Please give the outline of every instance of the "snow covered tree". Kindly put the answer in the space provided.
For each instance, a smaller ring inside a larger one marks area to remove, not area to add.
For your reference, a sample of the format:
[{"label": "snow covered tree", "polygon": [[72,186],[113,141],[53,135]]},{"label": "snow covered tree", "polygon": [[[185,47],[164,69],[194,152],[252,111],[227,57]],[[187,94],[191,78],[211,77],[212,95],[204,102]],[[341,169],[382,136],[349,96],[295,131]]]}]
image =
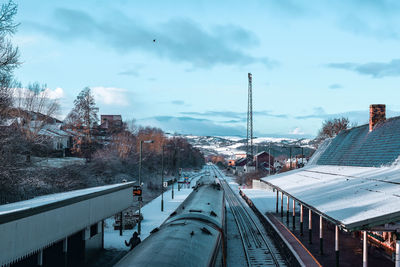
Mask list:
[{"label": "snow covered tree", "polygon": [[18,143],[20,147],[19,151],[22,151],[27,157],[28,163],[33,150],[47,150],[47,148],[49,137],[40,133],[43,128],[48,124],[53,124],[55,121],[54,116],[58,114],[60,107],[57,99],[50,99],[48,95],[47,85],[41,85],[37,82],[28,85],[28,88],[23,88],[20,86],[14,90],[14,107],[9,110],[9,114],[18,119],[16,122],[19,138]]}]

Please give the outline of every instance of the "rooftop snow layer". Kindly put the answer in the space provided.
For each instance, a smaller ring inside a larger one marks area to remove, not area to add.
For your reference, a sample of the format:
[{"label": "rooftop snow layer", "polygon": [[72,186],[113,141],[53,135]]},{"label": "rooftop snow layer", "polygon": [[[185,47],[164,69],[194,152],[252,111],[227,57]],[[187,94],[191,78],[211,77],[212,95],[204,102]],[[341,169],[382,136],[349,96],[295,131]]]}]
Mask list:
[{"label": "rooftop snow layer", "polygon": [[262,178],[263,181],[275,187],[306,205],[330,220],[340,224],[348,230],[354,230],[367,229],[370,227],[400,220],[400,168],[395,166],[378,168],[374,167],[330,166],[312,165],[296,170]]},{"label": "rooftop snow layer", "polygon": [[36,197],[32,199],[13,203],[4,205],[0,205],[0,224],[3,216],[10,215],[13,213],[24,211],[31,211],[45,206],[48,207],[52,205],[56,205],[57,203],[69,200],[76,199],[93,196],[97,194],[105,194],[111,191],[115,190],[119,190],[122,188],[132,186],[132,182],[124,183],[102,186],[66,192],[47,195]]}]

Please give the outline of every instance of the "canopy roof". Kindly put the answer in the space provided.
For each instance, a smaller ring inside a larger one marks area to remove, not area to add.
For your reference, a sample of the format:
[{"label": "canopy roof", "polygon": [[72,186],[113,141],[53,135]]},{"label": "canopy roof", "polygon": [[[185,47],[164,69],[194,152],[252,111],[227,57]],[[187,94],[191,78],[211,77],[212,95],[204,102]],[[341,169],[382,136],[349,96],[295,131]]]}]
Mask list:
[{"label": "canopy roof", "polygon": [[85,200],[112,193],[123,189],[132,187],[135,182],[129,182],[127,183],[115,184],[95,187],[59,193],[40,196],[32,199],[3,205],[0,205],[0,224],[27,217],[43,212],[69,205]]},{"label": "canopy roof", "polygon": [[385,223],[395,222],[400,220],[400,167],[393,166],[389,167],[366,167],[344,166],[312,165],[303,168],[288,172],[263,178],[262,181],[281,191],[295,199],[327,219],[350,231],[355,230],[366,230]]}]

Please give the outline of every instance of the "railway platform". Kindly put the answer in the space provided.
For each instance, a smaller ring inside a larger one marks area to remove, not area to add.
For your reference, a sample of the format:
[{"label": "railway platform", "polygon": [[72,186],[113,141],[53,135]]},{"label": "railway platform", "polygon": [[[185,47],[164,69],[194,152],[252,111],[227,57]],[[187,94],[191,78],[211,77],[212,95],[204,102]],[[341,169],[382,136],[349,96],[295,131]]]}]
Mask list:
[{"label": "railway platform", "polygon": [[[335,266],[336,262],[335,245],[335,226],[325,221],[324,222],[324,233],[323,254],[320,253],[319,224],[319,216],[314,214],[312,220],[312,235],[311,244],[309,241],[309,230],[308,220],[304,221],[302,234],[300,229],[301,225],[299,220],[300,214],[296,212],[295,217],[295,223],[293,226],[292,210],[290,210],[288,219],[286,209],[283,209],[282,215],[280,209],[277,214],[275,208],[276,198],[276,193],[265,189],[242,189],[241,194],[248,204],[269,222],[273,224],[275,228],[299,257],[304,266]],[[347,233],[339,230],[340,250],[340,266],[362,266],[363,244],[358,232]],[[381,267],[386,266],[394,266],[394,262],[389,259],[377,248],[370,247],[368,251],[368,265]],[[308,214],[308,210],[304,209],[304,214]],[[284,203],[283,207],[286,207],[286,203]]]}]

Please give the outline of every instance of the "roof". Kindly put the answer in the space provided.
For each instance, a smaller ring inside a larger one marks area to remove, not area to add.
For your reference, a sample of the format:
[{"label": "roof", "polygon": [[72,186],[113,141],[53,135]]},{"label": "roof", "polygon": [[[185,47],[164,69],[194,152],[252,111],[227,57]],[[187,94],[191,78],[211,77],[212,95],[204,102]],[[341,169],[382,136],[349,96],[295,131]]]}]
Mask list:
[{"label": "roof", "polygon": [[373,130],[370,133],[368,124],[340,132],[331,142],[324,152],[319,158],[316,164],[321,165],[359,166],[370,167],[377,167],[393,163],[400,155],[400,117],[394,117],[382,123],[377,124]]},{"label": "roof", "polygon": [[105,119],[118,120],[122,120],[122,116],[120,115],[101,115],[101,120]]},{"label": "roof", "polygon": [[[264,151],[262,151],[253,156],[256,157],[261,156],[263,154],[269,155],[268,152]],[[271,156],[272,158],[272,155]]]},{"label": "roof", "polygon": [[382,168],[368,167],[338,166],[325,166],[311,165],[304,168],[280,174],[262,178],[263,181],[275,187],[299,201],[324,217],[348,230],[356,230],[367,229],[379,225],[400,220],[400,167],[380,167]]},{"label": "roof", "polygon": [[131,206],[133,201],[132,194],[132,187],[133,183],[122,183],[119,184],[103,186],[44,196],[25,201],[0,206],[0,231],[1,235],[0,244],[0,251],[7,251],[7,253],[0,253],[0,266],[7,265],[23,258],[49,246],[71,235],[89,227]]},{"label": "roof", "polygon": [[53,209],[79,202],[83,200],[93,198],[97,196],[108,194],[122,189],[132,187],[133,182],[109,185],[77,190],[66,192],[47,195],[36,197],[32,199],[3,205],[0,205],[0,224],[21,218],[27,217],[44,211]]},{"label": "roof", "polygon": [[400,117],[395,117],[377,124],[370,133],[368,124],[342,131],[333,139],[326,140],[314,154],[305,168],[295,170],[272,176],[262,178],[263,181],[283,192],[329,220],[348,230],[369,230],[376,226],[400,220]]},{"label": "roof", "polygon": [[236,166],[243,164],[244,166],[247,162],[249,160],[246,158],[241,158],[235,161],[235,165],[238,165]]}]

